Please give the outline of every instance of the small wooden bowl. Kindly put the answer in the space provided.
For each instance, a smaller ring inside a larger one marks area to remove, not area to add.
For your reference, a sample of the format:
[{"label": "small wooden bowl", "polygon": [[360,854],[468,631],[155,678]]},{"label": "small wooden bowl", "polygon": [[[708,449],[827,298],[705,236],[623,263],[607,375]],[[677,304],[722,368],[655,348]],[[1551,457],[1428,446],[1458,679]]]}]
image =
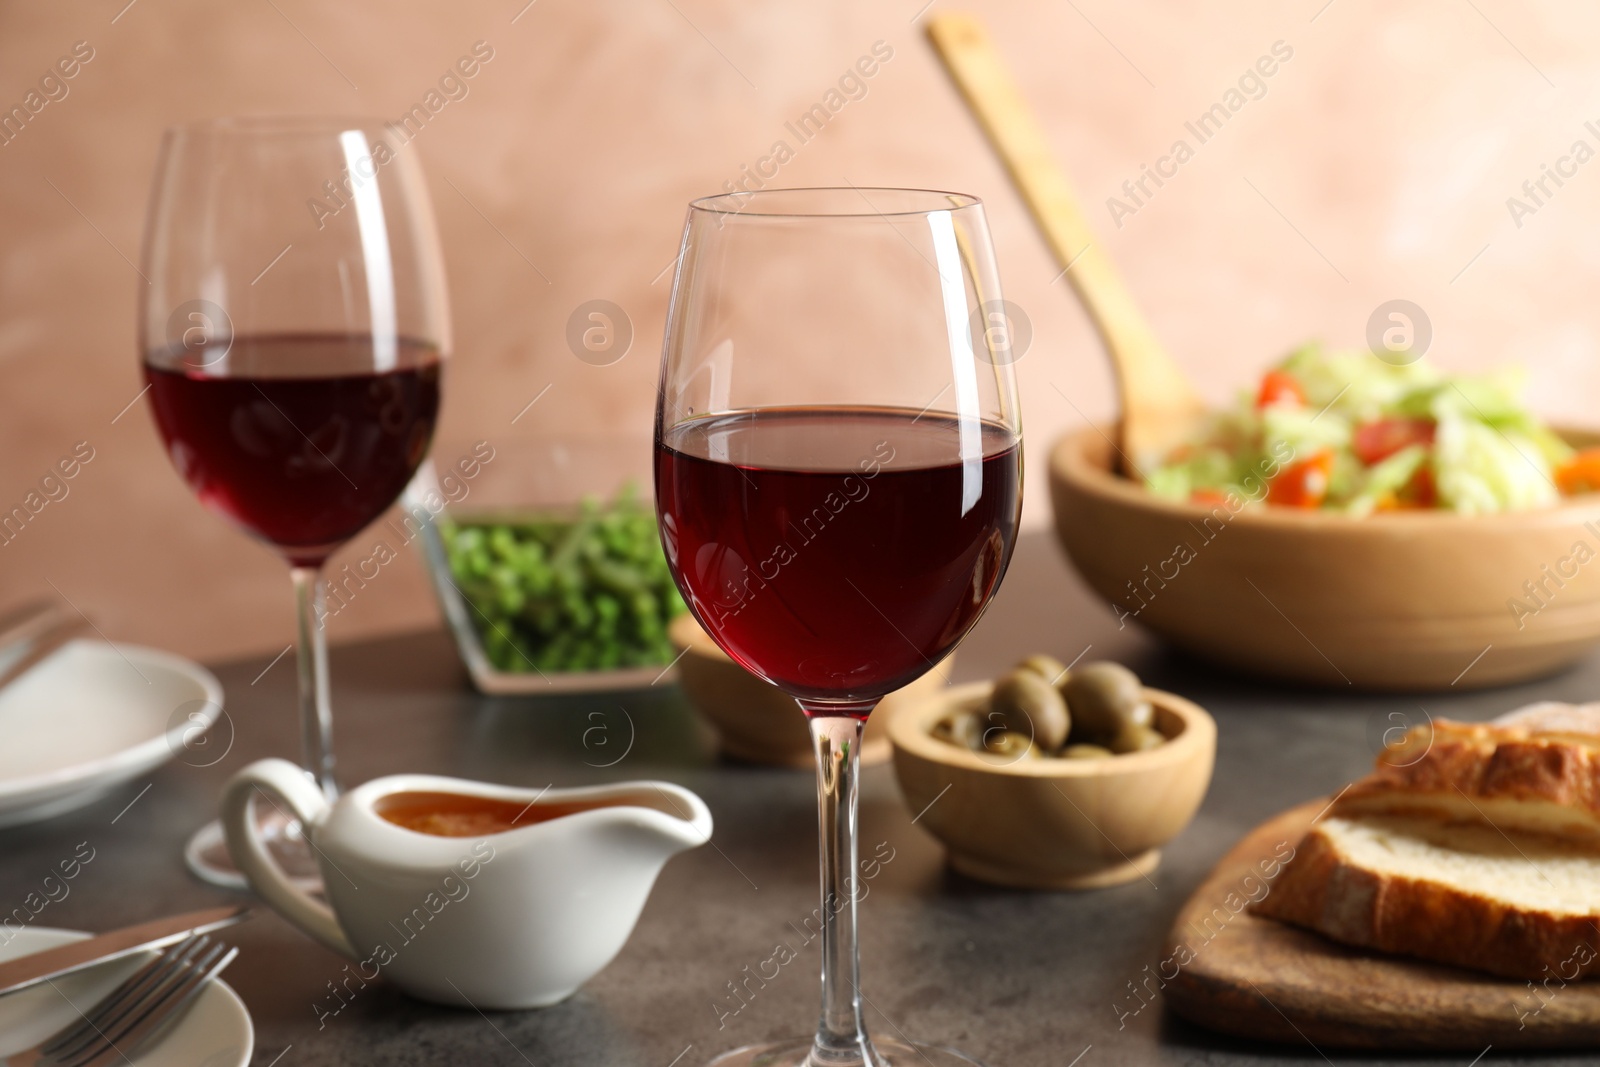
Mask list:
[{"label": "small wooden bowl", "polygon": [[[1575,548],[1600,557],[1600,495],[1575,499],[1549,509],[1469,517],[1442,511],[1389,512],[1360,517],[1284,508],[1249,508],[1236,512],[1159,498],[1111,471],[1109,431],[1090,429],[1061,438],[1051,454],[1050,479],[1057,534],[1078,573],[1127,622],[1139,622],[1196,656],[1254,674],[1296,681],[1384,690],[1461,689],[1506,684],[1549,673],[1586,655],[1600,639],[1600,558],[1577,563]],[[1594,444],[1596,435],[1563,432],[1575,446]],[[1533,600],[1528,583],[1545,588]]]},{"label": "small wooden bowl", "polygon": [[[809,768],[815,766],[811,737],[804,718],[791,697],[745,670],[722,651],[690,614],[682,614],[669,625],[669,638],[683,654],[677,666],[679,684],[694,706],[716,728],[723,751],[731,757],[753,763]],[[861,761],[865,766],[886,762],[891,755],[886,726],[904,704],[925,699],[943,690],[954,658],[953,654],[939,666],[902,689],[886,695],[868,719],[861,749]]]},{"label": "small wooden bowl", "polygon": [[902,708],[889,724],[897,778],[911,812],[947,846],[950,866],[969,877],[1004,886],[1035,889],[1087,889],[1116,885],[1147,876],[1159,866],[1159,848],[1191,822],[1212,778],[1217,728],[1208,713],[1194,703],[1161,690],[1144,690],[1156,713],[1156,725],[1170,740],[1155,749],[1095,760],[1035,759],[1004,764],[930,736],[934,724],[956,710],[985,707],[993,684],[984,682],[955,687],[933,698]]}]

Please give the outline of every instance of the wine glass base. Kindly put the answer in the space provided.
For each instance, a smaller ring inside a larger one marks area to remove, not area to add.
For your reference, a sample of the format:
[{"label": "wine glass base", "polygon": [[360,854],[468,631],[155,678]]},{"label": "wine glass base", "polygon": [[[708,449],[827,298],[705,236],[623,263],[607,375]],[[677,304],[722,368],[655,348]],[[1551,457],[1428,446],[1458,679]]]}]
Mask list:
[{"label": "wine glass base", "polygon": [[[725,1053],[712,1061],[709,1067],[853,1067],[845,1063],[816,1064],[810,1057],[814,1046],[811,1038],[771,1044],[747,1046]],[[985,1067],[981,1062],[954,1049],[890,1040],[873,1039],[877,1062],[869,1067]]]},{"label": "wine glass base", "polygon": [[[260,835],[275,861],[296,887],[306,892],[322,895],[323,880],[315,858],[298,822],[276,809],[256,807],[255,815]],[[207,884],[227,889],[248,890],[250,885],[234,863],[228,851],[222,826],[218,820],[204,825],[191,836],[184,849],[185,863],[191,873]]]}]

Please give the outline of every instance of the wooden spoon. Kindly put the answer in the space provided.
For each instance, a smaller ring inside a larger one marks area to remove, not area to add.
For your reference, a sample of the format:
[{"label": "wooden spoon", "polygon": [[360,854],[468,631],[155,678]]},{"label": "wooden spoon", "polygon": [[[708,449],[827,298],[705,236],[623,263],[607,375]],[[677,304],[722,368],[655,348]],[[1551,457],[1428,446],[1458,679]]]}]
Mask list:
[{"label": "wooden spoon", "polygon": [[1179,367],[1170,358],[1140,312],[1107,255],[1097,245],[1062,169],[1053,160],[1046,139],[978,18],[966,14],[946,13],[933,16],[927,24],[927,34],[987,135],[1090,316],[1115,367],[1122,405],[1119,448],[1124,475],[1142,479],[1142,470],[1157,465],[1166,453],[1192,435],[1205,406]]}]

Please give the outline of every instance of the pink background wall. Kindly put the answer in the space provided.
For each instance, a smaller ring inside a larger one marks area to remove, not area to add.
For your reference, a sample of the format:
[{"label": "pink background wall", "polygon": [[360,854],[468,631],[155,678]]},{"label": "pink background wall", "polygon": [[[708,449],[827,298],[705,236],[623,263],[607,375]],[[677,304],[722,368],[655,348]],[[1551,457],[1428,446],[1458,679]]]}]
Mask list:
[{"label": "pink background wall", "polygon": [[[0,7],[0,102],[9,108],[81,40],[95,55],[0,153],[0,510],[9,509],[77,442],[88,441],[96,457],[0,556],[0,602],[57,588],[110,634],[208,657],[277,647],[292,637],[287,581],[280,562],[198,507],[169,467],[142,402],[115,418],[141,389],[133,341],[142,219],[159,131],[170,121],[221,114],[278,111],[401,115],[480,39],[495,56],[420,134],[449,269],[457,336],[441,440],[487,439],[499,445],[647,436],[668,282],[686,199],[720,189],[786,138],[797,151],[772,184],[908,184],[969,190],[988,201],[1007,294],[1032,317],[1034,344],[1020,365],[1030,455],[1028,522],[1046,522],[1045,455],[1056,435],[1114,411],[1109,376],[1083,316],[921,35],[917,3],[562,0],[404,4],[112,0]],[[1397,296],[1418,302],[1434,322],[1433,358],[1460,369],[1515,359],[1529,366],[1534,403],[1549,416],[1583,423],[1600,383],[1592,296],[1600,215],[1600,160],[1586,163],[1518,227],[1505,201],[1583,140],[1600,150],[1600,14],[1574,4],[1439,0],[1179,3],[1077,0],[1066,4],[978,2],[1110,249],[1166,342],[1211,398],[1223,399],[1280,350],[1310,336],[1359,345],[1372,309]],[[1278,40],[1294,55],[1138,212],[1113,224],[1105,200],[1160,156]],[[410,555],[383,572],[333,623],[334,640],[427,624],[436,612]],[[574,358],[563,339],[569,313],[595,297],[615,301],[630,313],[636,340],[623,360],[600,368]],[[894,54],[815,139],[799,146],[786,129],[881,40]],[[510,420],[547,385],[545,397],[513,426]]]}]

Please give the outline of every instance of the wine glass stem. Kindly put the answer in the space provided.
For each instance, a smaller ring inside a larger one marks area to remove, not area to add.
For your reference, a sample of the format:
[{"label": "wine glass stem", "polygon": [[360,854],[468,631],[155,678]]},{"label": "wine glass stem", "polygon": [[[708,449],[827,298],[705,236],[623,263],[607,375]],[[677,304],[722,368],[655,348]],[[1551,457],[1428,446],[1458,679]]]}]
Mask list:
[{"label": "wine glass stem", "polygon": [[809,720],[818,767],[821,892],[821,1013],[810,1063],[819,1067],[877,1063],[862,1020],[857,935],[856,892],[859,751],[864,721],[850,716],[810,715]]},{"label": "wine glass stem", "polygon": [[298,692],[302,727],[303,767],[331,800],[337,796],[338,788],[335,780],[326,638],[323,623],[324,586],[320,567],[294,566],[291,570],[297,610],[297,660]]}]

